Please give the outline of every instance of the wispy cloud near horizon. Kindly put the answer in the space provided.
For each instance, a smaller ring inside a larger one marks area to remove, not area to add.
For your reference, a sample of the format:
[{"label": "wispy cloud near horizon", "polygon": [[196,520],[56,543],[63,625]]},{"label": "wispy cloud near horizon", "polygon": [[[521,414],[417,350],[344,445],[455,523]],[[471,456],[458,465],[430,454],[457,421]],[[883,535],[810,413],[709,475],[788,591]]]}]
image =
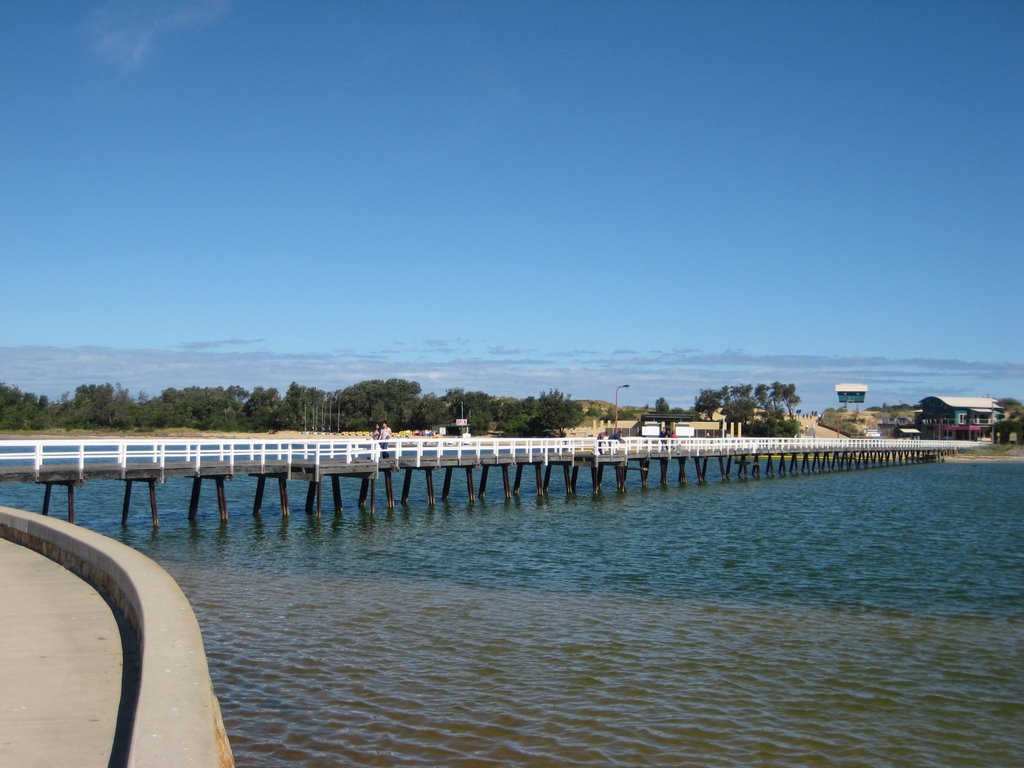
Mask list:
[{"label": "wispy cloud near horizon", "polygon": [[185,342],[177,346],[179,349],[187,351],[202,351],[216,349],[221,349],[227,347],[244,346],[261,343],[264,339],[227,339],[219,340]]},{"label": "wispy cloud near horizon", "polygon": [[942,358],[872,358],[813,355],[759,355],[742,352],[707,353],[694,350],[624,356],[614,353],[566,354],[556,359],[513,354],[511,350],[460,346],[458,354],[429,343],[399,355],[348,350],[328,353],[283,353],[251,349],[224,349],[235,345],[252,344],[258,340],[229,340],[216,342],[192,342],[170,349],[121,349],[106,347],[0,347],[0,381],[25,391],[57,398],[83,384],[116,382],[134,392],[156,393],[170,387],[199,386],[287,387],[292,381],[333,391],[367,379],[403,378],[418,381],[425,390],[438,393],[457,387],[499,395],[526,396],[556,388],[579,399],[610,399],[617,385],[630,382],[629,403],[635,405],[649,404],[664,396],[674,405],[687,407],[700,390],[735,383],[794,382],[806,408],[820,409],[834,404],[834,385],[842,380],[868,383],[870,403],[916,402],[928,395],[978,394],[1021,399],[1024,362],[972,361]]},{"label": "wispy cloud near horizon", "polygon": [[142,3],[108,2],[94,13],[91,26],[94,50],[105,57],[127,68],[137,68],[145,62],[156,45],[158,38],[172,32],[214,23],[226,13],[228,6],[227,0],[193,0],[180,2],[158,3]]}]

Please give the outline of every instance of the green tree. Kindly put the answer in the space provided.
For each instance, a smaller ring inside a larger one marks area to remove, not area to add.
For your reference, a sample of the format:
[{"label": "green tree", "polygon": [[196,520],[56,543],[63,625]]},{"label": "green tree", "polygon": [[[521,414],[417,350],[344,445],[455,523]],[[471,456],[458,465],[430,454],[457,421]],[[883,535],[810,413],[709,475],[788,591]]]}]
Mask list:
[{"label": "green tree", "polygon": [[281,423],[285,428],[310,431],[320,428],[320,414],[326,411],[327,393],[317,388],[305,386],[292,382],[285,394],[281,404]]},{"label": "green tree", "polygon": [[716,415],[722,408],[728,393],[728,388],[724,387],[716,390],[712,389],[702,389],[695,398],[694,405],[694,411],[706,421],[710,421],[714,420]]},{"label": "green tree", "polygon": [[771,397],[773,402],[779,407],[785,408],[788,416],[793,417],[796,406],[801,402],[801,398],[796,394],[796,385],[793,383],[784,384],[777,381],[771,385]]},{"label": "green tree", "polygon": [[471,433],[475,435],[485,435],[496,427],[495,408],[495,398],[482,391],[466,391],[460,388],[448,389],[444,396],[448,409],[449,424],[454,423],[456,419],[464,418],[468,420]]},{"label": "green tree", "polygon": [[447,402],[433,393],[428,393],[417,399],[406,426],[411,429],[420,430],[433,430],[448,423],[449,414]]},{"label": "green tree", "polygon": [[748,427],[747,434],[757,437],[794,437],[799,433],[800,427],[799,423],[794,419],[787,418],[784,414],[777,412],[765,414],[754,420]]},{"label": "green tree", "polygon": [[995,442],[1001,444],[1010,443],[1012,433],[1017,435],[1018,445],[1024,436],[1024,421],[1013,419],[1006,419],[996,422],[994,428],[995,438]]},{"label": "green tree", "polygon": [[273,431],[284,427],[281,396],[276,388],[255,387],[248,397],[243,407],[243,414],[249,429],[256,431]]},{"label": "green tree", "polygon": [[541,393],[537,400],[536,414],[530,423],[532,433],[537,435],[554,434],[561,434],[567,429],[577,426],[581,421],[583,413],[582,406],[568,395],[564,394],[555,388],[545,393]]},{"label": "green tree", "polygon": [[119,384],[115,385],[107,383],[103,384],[81,385],[76,388],[74,397],[65,403],[64,420],[66,426],[77,428],[127,429],[133,426],[135,405],[128,391]]},{"label": "green tree", "polygon": [[51,425],[52,414],[49,401],[46,396],[37,396],[31,393],[22,393],[19,388],[0,383],[0,429],[11,430],[44,429]]},{"label": "green tree", "polygon": [[733,385],[727,388],[727,394],[721,410],[728,421],[742,424],[745,432],[753,420],[757,404],[754,395],[754,386],[749,384]]},{"label": "green tree", "polygon": [[344,428],[353,430],[370,429],[376,424],[386,420],[394,429],[407,428],[413,420],[421,385],[414,381],[394,378],[387,380],[376,379],[363,381],[350,386],[336,393],[336,397]]}]

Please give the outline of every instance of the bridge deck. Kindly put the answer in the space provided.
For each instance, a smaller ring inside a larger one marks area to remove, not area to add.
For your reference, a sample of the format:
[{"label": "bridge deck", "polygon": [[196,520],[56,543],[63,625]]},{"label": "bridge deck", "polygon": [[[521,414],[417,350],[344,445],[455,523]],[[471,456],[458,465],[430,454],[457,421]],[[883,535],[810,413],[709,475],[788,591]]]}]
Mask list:
[{"label": "bridge deck", "polygon": [[[426,475],[428,503],[434,504],[433,471],[444,470],[443,501],[448,498],[453,470],[464,468],[469,500],[485,495],[489,468],[500,469],[506,498],[519,494],[524,467],[534,467],[538,495],[547,492],[553,467],[562,467],[566,492],[575,494],[578,471],[589,468],[594,493],[599,493],[605,468],[614,469],[617,491],[625,491],[627,471],[638,471],[646,488],[651,461],[660,463],[662,484],[666,483],[668,462],[679,462],[679,482],[685,485],[688,460],[698,482],[705,482],[708,461],[715,459],[723,479],[735,470],[738,477],[760,477],[762,461],[765,476],[868,466],[873,464],[929,461],[965,447],[948,441],[724,438],[720,439],[499,439],[467,440],[390,440],[386,443],[364,440],[265,441],[261,440],[60,440],[0,441],[0,482],[45,483],[44,513],[48,513],[52,485],[68,487],[68,519],[74,520],[74,488],[90,480],[120,480],[126,483],[122,521],[127,522],[132,484],[137,481],[149,483],[153,523],[158,524],[155,484],[174,477],[194,479],[189,518],[196,515],[200,485],[205,478],[216,481],[221,518],[228,518],[224,481],[240,474],[259,478],[253,513],[259,513],[266,477],[279,480],[282,514],[288,514],[287,480],[308,482],[306,511],[321,513],[323,480],[330,479],[336,511],[341,509],[340,478],[360,479],[359,504],[374,507],[377,481],[383,476],[388,508],[395,506],[393,475],[405,473],[401,501],[407,501],[411,476],[418,470]],[[479,486],[474,485],[473,472],[479,470]],[[514,486],[508,471],[516,469]]]}]

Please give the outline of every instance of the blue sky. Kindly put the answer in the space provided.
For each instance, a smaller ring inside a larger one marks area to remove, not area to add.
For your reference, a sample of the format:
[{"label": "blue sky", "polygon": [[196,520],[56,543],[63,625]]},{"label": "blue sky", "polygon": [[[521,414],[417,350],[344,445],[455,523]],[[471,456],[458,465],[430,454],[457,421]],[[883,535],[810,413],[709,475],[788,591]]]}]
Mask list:
[{"label": "blue sky", "polygon": [[831,406],[838,382],[868,383],[870,405],[960,394],[1024,397],[1024,265],[1024,4],[1017,2],[401,2],[144,1],[4,3],[0,8],[0,246],[4,287],[0,307],[0,382],[56,397],[82,383],[118,382],[135,392],[190,385],[287,386],[291,381],[332,390],[369,378],[410,377],[436,393],[454,386],[520,396],[556,388],[579,398],[613,399],[616,385],[631,384],[622,402],[689,406],[700,389],[738,383],[795,382],[807,409]]}]

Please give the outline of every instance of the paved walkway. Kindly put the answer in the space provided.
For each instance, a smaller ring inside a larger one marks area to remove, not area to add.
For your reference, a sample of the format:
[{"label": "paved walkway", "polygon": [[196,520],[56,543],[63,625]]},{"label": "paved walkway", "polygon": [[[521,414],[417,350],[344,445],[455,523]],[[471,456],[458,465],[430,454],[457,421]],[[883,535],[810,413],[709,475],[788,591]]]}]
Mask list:
[{"label": "paved walkway", "polygon": [[0,765],[20,768],[107,767],[111,757],[121,693],[122,651],[119,629],[109,606],[92,587],[59,565],[41,555],[0,538],[0,740]]}]

